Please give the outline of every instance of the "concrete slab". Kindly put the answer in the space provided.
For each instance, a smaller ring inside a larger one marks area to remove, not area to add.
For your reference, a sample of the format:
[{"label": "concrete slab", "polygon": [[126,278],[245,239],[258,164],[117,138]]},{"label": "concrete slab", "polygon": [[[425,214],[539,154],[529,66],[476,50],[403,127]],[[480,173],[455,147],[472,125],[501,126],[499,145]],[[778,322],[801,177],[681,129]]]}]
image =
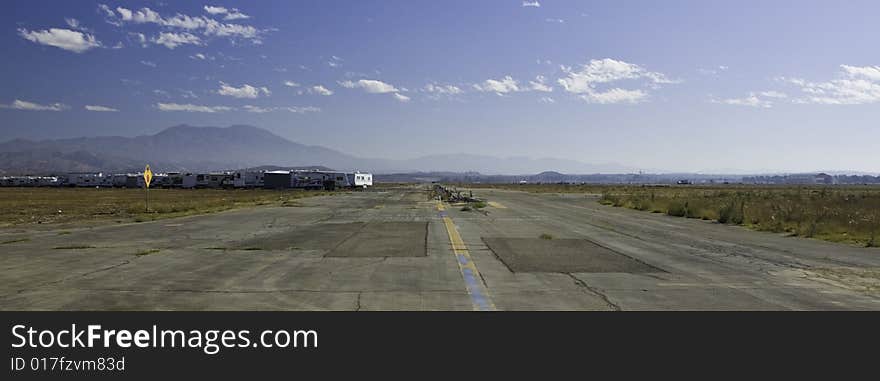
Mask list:
[{"label": "concrete slab", "polygon": [[579,272],[594,273],[636,273],[661,272],[661,270],[616,252],[585,239],[550,239],[528,238],[500,238],[482,237],[483,241],[505,264],[513,272],[552,272],[575,273]]},{"label": "concrete slab", "polygon": [[285,232],[255,237],[241,241],[231,246],[232,249],[285,250],[331,250],[347,238],[362,230],[366,224],[362,222],[354,222],[350,223],[325,223],[299,227]]},{"label": "concrete slab", "polygon": [[422,257],[427,255],[427,228],[428,222],[370,222],[354,234],[350,236],[324,256],[328,257]]}]

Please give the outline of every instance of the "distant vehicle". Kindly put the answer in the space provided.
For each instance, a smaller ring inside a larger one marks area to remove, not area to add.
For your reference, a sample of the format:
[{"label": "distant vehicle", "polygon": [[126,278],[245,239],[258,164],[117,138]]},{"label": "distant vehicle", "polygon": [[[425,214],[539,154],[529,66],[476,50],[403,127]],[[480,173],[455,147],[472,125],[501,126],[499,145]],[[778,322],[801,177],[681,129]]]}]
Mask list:
[{"label": "distant vehicle", "polygon": [[368,173],[356,172],[351,174],[354,178],[353,183],[354,187],[358,187],[366,189],[369,186],[373,186],[372,174]]},{"label": "distant vehicle", "polygon": [[693,183],[689,180],[678,180],[676,183],[676,184],[681,185],[689,185]]},{"label": "distant vehicle", "polygon": [[260,188],[264,187],[264,175],[265,171],[237,171],[234,175],[233,183],[235,188]]}]

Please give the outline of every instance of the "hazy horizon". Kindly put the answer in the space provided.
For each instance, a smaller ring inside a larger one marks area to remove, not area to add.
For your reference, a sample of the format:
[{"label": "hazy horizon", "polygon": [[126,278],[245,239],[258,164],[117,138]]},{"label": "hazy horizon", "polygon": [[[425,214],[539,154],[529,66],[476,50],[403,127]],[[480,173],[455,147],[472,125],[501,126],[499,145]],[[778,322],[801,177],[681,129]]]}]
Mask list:
[{"label": "hazy horizon", "polygon": [[879,172],[880,52],[870,47],[880,28],[873,19],[880,5],[869,1],[838,4],[805,1],[753,2],[696,1],[591,3],[541,0],[477,2],[337,2],[295,3],[279,1],[253,3],[213,2],[11,2],[13,10],[0,16],[6,26],[0,34],[0,44],[8,53],[0,77],[0,139],[53,139],[86,136],[146,136],[179,124],[223,127],[242,123],[262,128],[295,142],[326,147],[369,158],[408,159],[429,155],[462,153],[500,157],[554,158],[674,172],[755,173],[832,171]]}]

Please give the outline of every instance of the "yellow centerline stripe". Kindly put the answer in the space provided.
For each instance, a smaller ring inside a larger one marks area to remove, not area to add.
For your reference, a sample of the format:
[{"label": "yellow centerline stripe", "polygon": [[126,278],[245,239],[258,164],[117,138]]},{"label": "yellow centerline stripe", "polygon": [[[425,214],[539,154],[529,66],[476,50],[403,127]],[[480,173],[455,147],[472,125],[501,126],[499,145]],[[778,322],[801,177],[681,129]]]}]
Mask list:
[{"label": "yellow centerline stripe", "polygon": [[453,251],[467,290],[472,302],[474,310],[481,311],[493,311],[497,308],[492,301],[487,289],[483,283],[479,272],[470,255],[468,250],[451,218],[446,215],[442,202],[437,202],[437,208],[440,212],[446,228]]}]

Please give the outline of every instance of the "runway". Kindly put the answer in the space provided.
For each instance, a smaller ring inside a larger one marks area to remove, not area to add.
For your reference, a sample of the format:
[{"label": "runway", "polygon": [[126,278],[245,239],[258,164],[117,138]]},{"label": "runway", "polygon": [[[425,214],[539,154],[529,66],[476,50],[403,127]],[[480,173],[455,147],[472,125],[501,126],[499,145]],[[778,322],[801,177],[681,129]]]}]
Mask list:
[{"label": "runway", "polygon": [[430,200],[425,187],[411,186],[308,198],[295,207],[260,207],[153,222],[74,229],[18,228],[0,230],[0,241],[24,240],[0,245],[0,308],[7,310],[616,310],[880,310],[880,251],[751,231],[738,227],[598,205],[593,196],[544,194],[475,189],[474,195],[490,201],[482,211],[461,211],[461,207]]}]

